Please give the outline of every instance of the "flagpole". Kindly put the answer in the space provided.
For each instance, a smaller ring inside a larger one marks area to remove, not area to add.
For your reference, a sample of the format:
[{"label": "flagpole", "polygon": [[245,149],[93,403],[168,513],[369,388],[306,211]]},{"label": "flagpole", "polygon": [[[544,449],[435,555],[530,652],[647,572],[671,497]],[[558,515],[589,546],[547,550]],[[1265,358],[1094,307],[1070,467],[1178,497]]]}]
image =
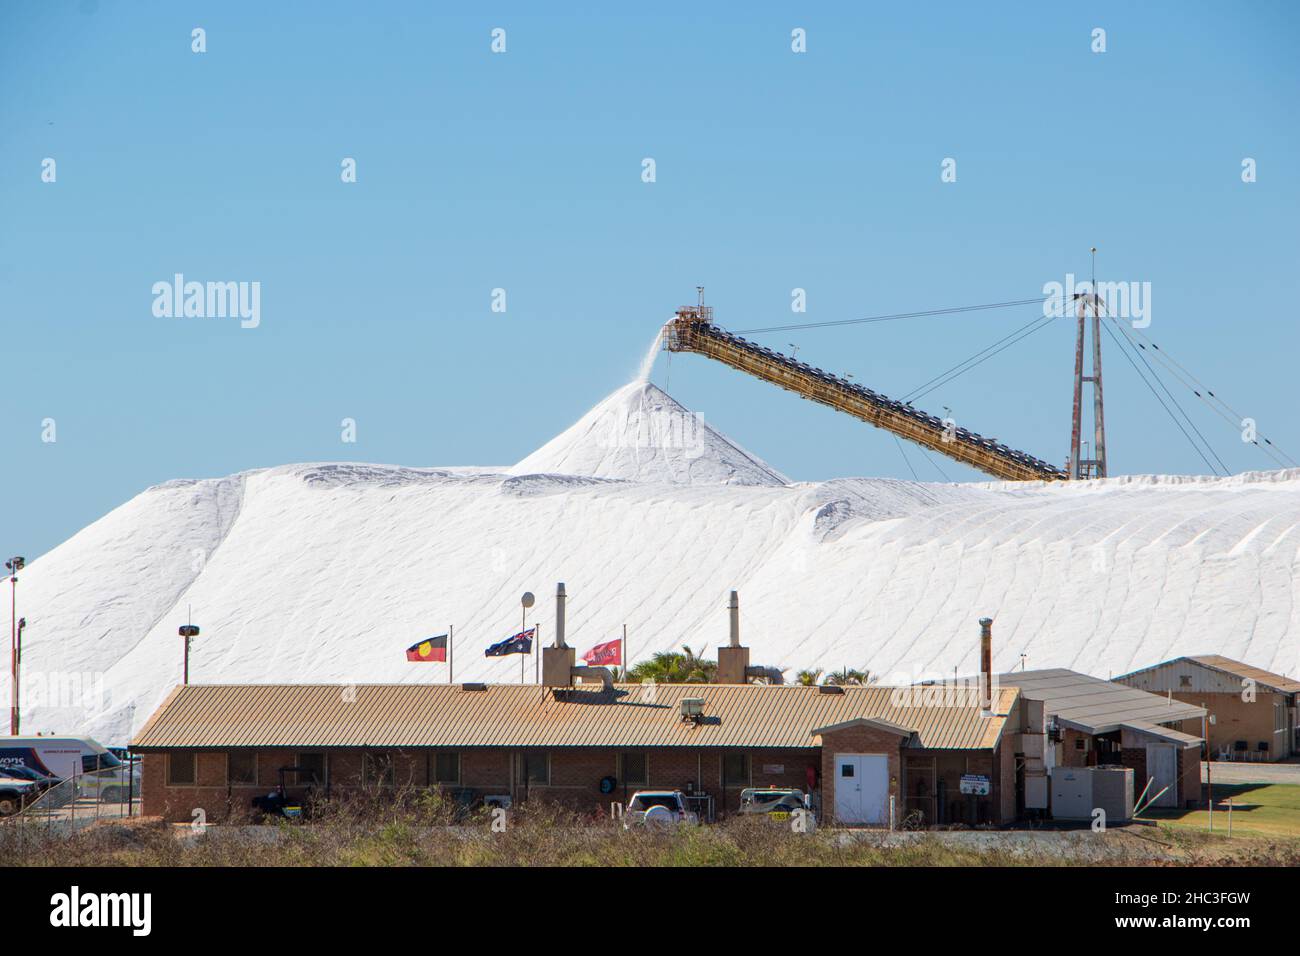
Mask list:
[{"label": "flagpole", "polygon": [[453,683],[454,667],[454,625],[449,625],[448,644],[448,664],[449,666],[448,679],[449,684]]},{"label": "flagpole", "polygon": [[535,668],[535,682],[540,685],[540,626],[535,624],[536,630],[532,646],[532,653],[534,658]]},{"label": "flagpole", "polygon": [[624,622],[623,627],[622,645],[621,643],[620,654],[623,674],[622,674],[624,682],[627,682],[628,668],[628,661],[626,644],[627,634],[627,626]]}]

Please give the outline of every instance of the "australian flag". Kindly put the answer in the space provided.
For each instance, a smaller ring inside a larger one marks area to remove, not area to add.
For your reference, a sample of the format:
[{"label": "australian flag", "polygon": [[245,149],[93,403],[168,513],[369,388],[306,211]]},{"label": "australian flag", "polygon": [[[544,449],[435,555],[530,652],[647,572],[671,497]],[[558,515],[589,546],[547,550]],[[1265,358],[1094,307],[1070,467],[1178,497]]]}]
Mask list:
[{"label": "australian flag", "polygon": [[531,653],[532,642],[535,635],[535,627],[517,633],[509,638],[488,647],[485,651],[485,657],[498,657],[513,654],[527,654]]}]

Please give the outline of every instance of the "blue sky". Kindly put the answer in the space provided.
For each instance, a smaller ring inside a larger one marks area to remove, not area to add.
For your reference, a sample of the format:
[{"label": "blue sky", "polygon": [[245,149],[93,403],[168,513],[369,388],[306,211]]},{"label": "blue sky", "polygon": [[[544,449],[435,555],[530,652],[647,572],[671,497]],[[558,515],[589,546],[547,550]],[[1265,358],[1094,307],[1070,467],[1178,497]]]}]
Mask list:
[{"label": "blue sky", "polygon": [[[540,16],[536,5],[69,2],[0,6],[0,362],[5,380],[0,432],[0,550],[35,557],[153,483],[297,461],[358,460],[418,465],[514,463],[631,376],[660,324],[703,283],[720,325],[740,329],[1027,298],[1071,272],[1084,276],[1095,244],[1100,278],[1152,283],[1150,335],[1292,455],[1300,455],[1293,405],[1297,299],[1300,16],[1294,4],[850,4],[652,5],[621,14],[594,3]],[[892,437],[698,357],[661,357],[653,379],[737,441],[796,479],[867,475],[942,479],[916,449],[904,460]],[[918,404],[1059,464],[1067,453],[1074,332],[1064,322],[1033,336]],[[902,394],[1035,317],[1030,307],[760,337],[889,394]],[[1206,467],[1107,339],[1107,421],[1112,473],[1206,473]],[[153,316],[151,286],[179,272],[194,280],[261,282],[261,323]],[[1175,392],[1233,472],[1271,466],[1218,417]],[[342,158],[356,158],[358,182],[340,182]],[[807,289],[807,313],[791,314],[793,288]],[[1241,182],[1242,158],[1257,160],[1258,182]],[[192,28],[206,29],[207,53],[191,52]],[[807,53],[790,51],[793,28],[807,30]],[[940,182],[940,163],[957,159],[957,182]],[[357,442],[341,442],[341,419],[356,419]],[[494,27],[506,29],[506,53],[489,50]],[[641,182],[642,158],[655,159],[657,182]],[[1106,29],[1106,53],[1091,52],[1093,28]],[[44,158],[56,159],[57,182],[41,182]],[[490,311],[496,287],[507,290],[507,312]],[[980,476],[939,460],[954,481]],[[41,441],[45,419],[54,419],[56,442]]]}]

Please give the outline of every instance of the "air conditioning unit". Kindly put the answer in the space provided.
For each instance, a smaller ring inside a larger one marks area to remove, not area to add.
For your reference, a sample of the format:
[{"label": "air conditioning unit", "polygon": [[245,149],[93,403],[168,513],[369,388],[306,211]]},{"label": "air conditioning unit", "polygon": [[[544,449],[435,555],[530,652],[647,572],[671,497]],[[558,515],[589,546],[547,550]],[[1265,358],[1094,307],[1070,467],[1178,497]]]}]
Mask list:
[{"label": "air conditioning unit", "polygon": [[688,697],[680,699],[679,708],[680,716],[683,721],[693,721],[698,723],[704,715],[704,698]]}]

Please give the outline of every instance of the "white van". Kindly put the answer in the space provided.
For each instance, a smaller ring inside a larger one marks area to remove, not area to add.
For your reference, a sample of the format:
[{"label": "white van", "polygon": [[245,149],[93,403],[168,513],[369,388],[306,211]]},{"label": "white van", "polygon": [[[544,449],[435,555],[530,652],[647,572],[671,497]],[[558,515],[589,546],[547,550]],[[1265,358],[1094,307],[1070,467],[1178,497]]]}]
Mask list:
[{"label": "white van", "polygon": [[43,773],[65,780],[76,778],[79,795],[94,796],[106,801],[125,801],[130,790],[139,795],[139,771],[137,767],[133,784],[127,766],[116,756],[92,738],[49,736],[0,736],[0,775],[6,766],[26,766]]}]

